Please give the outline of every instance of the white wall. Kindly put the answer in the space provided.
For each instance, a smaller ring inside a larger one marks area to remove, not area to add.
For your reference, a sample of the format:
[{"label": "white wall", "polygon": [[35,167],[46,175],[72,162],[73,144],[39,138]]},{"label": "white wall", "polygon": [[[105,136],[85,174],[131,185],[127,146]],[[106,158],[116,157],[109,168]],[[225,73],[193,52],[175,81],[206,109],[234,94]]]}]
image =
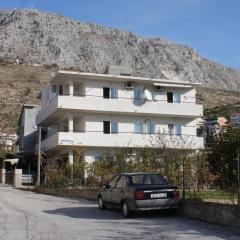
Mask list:
[{"label": "white wall", "polygon": [[[130,89],[126,89],[125,87],[125,83],[123,82],[119,82],[99,81],[89,80],[85,82],[85,95],[103,96],[103,87],[113,87],[118,89],[118,97],[121,98],[132,98],[133,96],[133,91]],[[146,84],[134,83],[134,87],[137,88],[144,90],[145,88],[149,90],[153,93],[153,98],[156,100],[163,101],[167,101],[167,92],[179,92],[181,97],[181,101],[186,102],[195,102],[195,90],[191,88],[187,88],[165,87],[162,88],[162,91],[154,91],[154,88],[152,84]]]},{"label": "white wall", "polygon": [[168,129],[168,124],[181,124],[182,126],[182,134],[196,135],[196,127],[195,120],[190,119],[186,118],[180,118],[158,117],[153,117],[133,116],[129,116],[98,114],[84,114],[82,121],[85,122],[85,130],[88,131],[103,131],[103,121],[115,121],[119,123],[118,128],[119,132],[125,132],[130,133],[134,131],[134,123],[136,122],[140,122],[144,123],[145,120],[150,120],[150,122],[152,122],[156,124],[156,130],[160,130],[161,132]]}]

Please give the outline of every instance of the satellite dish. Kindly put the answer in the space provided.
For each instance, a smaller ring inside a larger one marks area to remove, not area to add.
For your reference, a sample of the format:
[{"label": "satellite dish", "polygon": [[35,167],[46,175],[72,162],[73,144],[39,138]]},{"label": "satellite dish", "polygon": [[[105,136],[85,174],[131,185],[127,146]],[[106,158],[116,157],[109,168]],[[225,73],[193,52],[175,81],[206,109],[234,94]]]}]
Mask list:
[{"label": "satellite dish", "polygon": [[151,91],[150,91],[147,89],[145,89],[144,92],[145,99],[149,101],[152,101],[153,97]]}]

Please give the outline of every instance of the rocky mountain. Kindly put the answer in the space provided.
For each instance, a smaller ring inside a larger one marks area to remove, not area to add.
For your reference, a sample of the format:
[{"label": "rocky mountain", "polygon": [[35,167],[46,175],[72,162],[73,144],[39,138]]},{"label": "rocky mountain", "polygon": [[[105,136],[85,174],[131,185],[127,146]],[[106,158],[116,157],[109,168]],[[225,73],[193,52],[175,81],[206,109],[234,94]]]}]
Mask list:
[{"label": "rocky mountain", "polygon": [[42,12],[35,10],[0,10],[0,60],[14,62],[18,57],[22,63],[33,65],[50,65],[55,64],[62,68],[72,68],[81,71],[101,73],[105,73],[110,65],[122,65],[132,69],[133,75],[139,76],[163,78],[171,80],[184,80],[192,82],[201,82],[204,86],[232,90],[239,90],[240,78],[240,74],[239,70],[229,68],[203,58],[197,54],[195,50],[187,46],[178,45],[159,38],[145,38],[137,36],[133,33],[77,21],[73,20],[54,14]]}]

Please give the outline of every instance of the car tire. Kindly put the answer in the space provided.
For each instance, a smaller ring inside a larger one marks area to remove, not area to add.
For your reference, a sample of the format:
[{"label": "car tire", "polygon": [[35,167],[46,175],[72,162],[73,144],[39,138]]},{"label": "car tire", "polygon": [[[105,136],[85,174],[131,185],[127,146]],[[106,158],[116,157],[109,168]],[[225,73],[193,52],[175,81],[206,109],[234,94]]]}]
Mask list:
[{"label": "car tire", "polygon": [[131,217],[131,212],[125,200],[122,204],[122,213],[125,218],[127,218]]},{"label": "car tire", "polygon": [[106,208],[106,206],[104,204],[101,196],[99,196],[98,201],[98,206],[100,210],[105,210]]}]

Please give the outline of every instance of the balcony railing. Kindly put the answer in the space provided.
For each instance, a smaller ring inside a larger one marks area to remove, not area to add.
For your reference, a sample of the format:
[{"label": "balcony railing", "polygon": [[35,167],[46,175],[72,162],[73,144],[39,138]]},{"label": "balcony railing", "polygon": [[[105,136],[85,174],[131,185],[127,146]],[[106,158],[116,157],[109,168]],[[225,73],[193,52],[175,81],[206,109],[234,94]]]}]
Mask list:
[{"label": "balcony railing", "polygon": [[[88,98],[86,97],[93,98],[101,99],[118,100],[124,99],[126,100],[130,100],[134,102],[147,102],[145,101],[152,102],[158,102],[174,104],[196,104],[196,99],[195,97],[191,97],[189,96],[185,98],[186,99],[185,100],[174,101],[169,101],[166,99],[154,99],[150,101],[145,98],[141,98],[125,97],[120,96],[112,98],[111,97],[105,98],[101,95],[97,95],[85,94],[84,95],[80,94],[72,94],[74,95],[66,94],[57,94],[48,101],[51,102],[57,97],[60,96],[66,96],[77,97]],[[189,99],[190,100],[186,100],[187,99]]]},{"label": "balcony railing", "polygon": [[42,142],[42,148],[46,150],[49,149],[60,146],[71,146],[94,147],[119,147],[117,148],[126,147],[136,148],[139,147],[151,147],[155,148],[160,147],[176,148],[191,149],[196,149],[203,148],[203,138],[199,137],[195,135],[171,135],[163,133],[151,134],[120,133],[114,134],[105,134],[99,131],[84,131],[82,132],[57,132],[53,134],[43,141]]},{"label": "balcony railing", "polygon": [[167,100],[161,100],[149,101],[140,99],[136,100],[132,98],[104,98],[101,96],[94,96],[90,95],[80,96],[74,96],[56,95],[51,101],[37,116],[37,124],[41,124],[41,123],[58,109],[78,110],[80,111],[89,112],[117,114],[137,115],[154,116],[165,116],[188,117],[192,118],[201,117],[203,112],[202,105],[198,105],[193,102],[186,102],[182,101],[179,103],[168,103]]}]

